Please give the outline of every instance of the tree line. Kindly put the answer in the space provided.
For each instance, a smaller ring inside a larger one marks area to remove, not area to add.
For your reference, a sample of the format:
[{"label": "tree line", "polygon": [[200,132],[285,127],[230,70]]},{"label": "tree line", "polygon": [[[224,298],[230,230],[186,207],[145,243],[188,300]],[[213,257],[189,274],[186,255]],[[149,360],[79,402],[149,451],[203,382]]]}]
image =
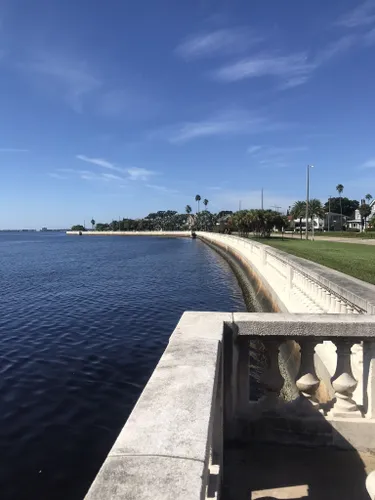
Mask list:
[{"label": "tree line", "polygon": [[[209,231],[250,233],[251,232],[262,237],[268,237],[274,229],[281,231],[295,228],[294,224],[288,216],[299,221],[299,227],[302,236],[302,221],[306,216],[306,201],[297,201],[289,209],[285,215],[273,210],[262,210],[258,209],[242,210],[236,212],[228,211],[221,211],[217,213],[213,213],[208,210],[209,200],[203,199],[204,210],[200,210],[201,197],[198,193],[195,197],[197,207],[194,215],[191,205],[186,205],[184,214],[173,210],[160,211],[148,214],[146,217],[138,219],[125,218],[108,222],[96,222],[93,218],[91,222],[92,230],[101,231],[177,231],[188,230],[197,231],[202,230]],[[368,193],[361,202],[343,197],[344,186],[340,184],[336,187],[339,197],[332,197],[323,205],[319,199],[314,198],[309,200],[308,211],[308,219],[323,218],[326,212],[336,213],[346,217],[354,217],[355,210],[359,209],[364,225],[371,212],[370,203],[372,196]],[[74,225],[71,230],[83,231],[87,229],[82,225]]]}]

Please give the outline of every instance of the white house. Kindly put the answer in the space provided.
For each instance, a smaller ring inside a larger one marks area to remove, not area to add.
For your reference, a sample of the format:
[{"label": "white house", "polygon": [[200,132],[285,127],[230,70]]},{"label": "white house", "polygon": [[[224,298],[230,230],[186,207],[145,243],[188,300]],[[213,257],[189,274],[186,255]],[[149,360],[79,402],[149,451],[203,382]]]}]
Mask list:
[{"label": "white house", "polygon": [[[354,219],[348,221],[348,227],[351,229],[357,229],[361,230],[362,228],[362,220],[359,209],[356,209],[355,212]],[[375,199],[373,199],[369,204],[369,205],[371,209],[371,213],[367,220],[371,219],[375,214]]]}]

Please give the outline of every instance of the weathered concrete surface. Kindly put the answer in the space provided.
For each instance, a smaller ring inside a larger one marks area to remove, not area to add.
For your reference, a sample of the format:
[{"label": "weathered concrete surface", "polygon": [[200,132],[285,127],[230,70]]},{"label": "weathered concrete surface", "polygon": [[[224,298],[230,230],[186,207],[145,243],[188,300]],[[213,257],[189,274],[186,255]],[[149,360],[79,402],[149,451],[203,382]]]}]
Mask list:
[{"label": "weathered concrete surface", "polygon": [[325,314],[312,314],[308,315],[304,314],[266,313],[233,313],[233,321],[238,329],[238,335],[248,335],[256,337],[270,337],[270,335],[295,338],[312,337],[326,339],[329,337],[347,337],[354,338],[358,337],[361,340],[372,339],[375,337],[374,324],[374,317],[369,315]]},{"label": "weathered concrete surface", "polygon": [[95,236],[150,236],[179,237],[191,237],[191,231],[67,231],[66,234],[69,235]]},{"label": "weathered concrete surface", "polygon": [[224,322],[231,322],[232,314],[220,313],[212,315],[205,313],[191,314],[185,313],[171,337],[168,346],[90,489],[86,500],[152,499],[157,498],[195,500],[201,496],[208,482],[210,442],[213,432],[213,421],[218,380],[218,375]]}]

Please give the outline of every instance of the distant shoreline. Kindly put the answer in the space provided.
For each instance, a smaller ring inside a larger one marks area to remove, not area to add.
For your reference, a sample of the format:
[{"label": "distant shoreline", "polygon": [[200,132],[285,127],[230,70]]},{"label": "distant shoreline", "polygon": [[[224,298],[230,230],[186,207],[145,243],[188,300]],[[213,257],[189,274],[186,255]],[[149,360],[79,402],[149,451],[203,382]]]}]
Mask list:
[{"label": "distant shoreline", "polygon": [[66,235],[85,236],[134,236],[148,236],[171,237],[192,237],[191,231],[66,231]]}]

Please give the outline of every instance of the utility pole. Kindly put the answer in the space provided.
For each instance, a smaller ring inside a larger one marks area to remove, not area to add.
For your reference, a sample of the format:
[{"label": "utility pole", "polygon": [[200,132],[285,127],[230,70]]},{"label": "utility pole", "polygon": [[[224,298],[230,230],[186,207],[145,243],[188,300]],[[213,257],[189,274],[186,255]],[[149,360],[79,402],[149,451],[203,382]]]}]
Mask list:
[{"label": "utility pole", "polygon": [[243,201],[239,200],[239,211],[241,211],[242,207],[242,202]]},{"label": "utility pole", "polygon": [[330,221],[331,215],[330,217],[331,209],[331,195],[329,195],[329,208],[328,217],[327,232],[331,231],[330,230]]},{"label": "utility pole", "polygon": [[263,186],[261,189],[261,210],[265,209],[264,208],[264,201],[263,190]]},{"label": "utility pole", "polygon": [[277,210],[279,212],[281,208],[280,206],[274,205],[270,208],[274,208],[276,212]]}]

